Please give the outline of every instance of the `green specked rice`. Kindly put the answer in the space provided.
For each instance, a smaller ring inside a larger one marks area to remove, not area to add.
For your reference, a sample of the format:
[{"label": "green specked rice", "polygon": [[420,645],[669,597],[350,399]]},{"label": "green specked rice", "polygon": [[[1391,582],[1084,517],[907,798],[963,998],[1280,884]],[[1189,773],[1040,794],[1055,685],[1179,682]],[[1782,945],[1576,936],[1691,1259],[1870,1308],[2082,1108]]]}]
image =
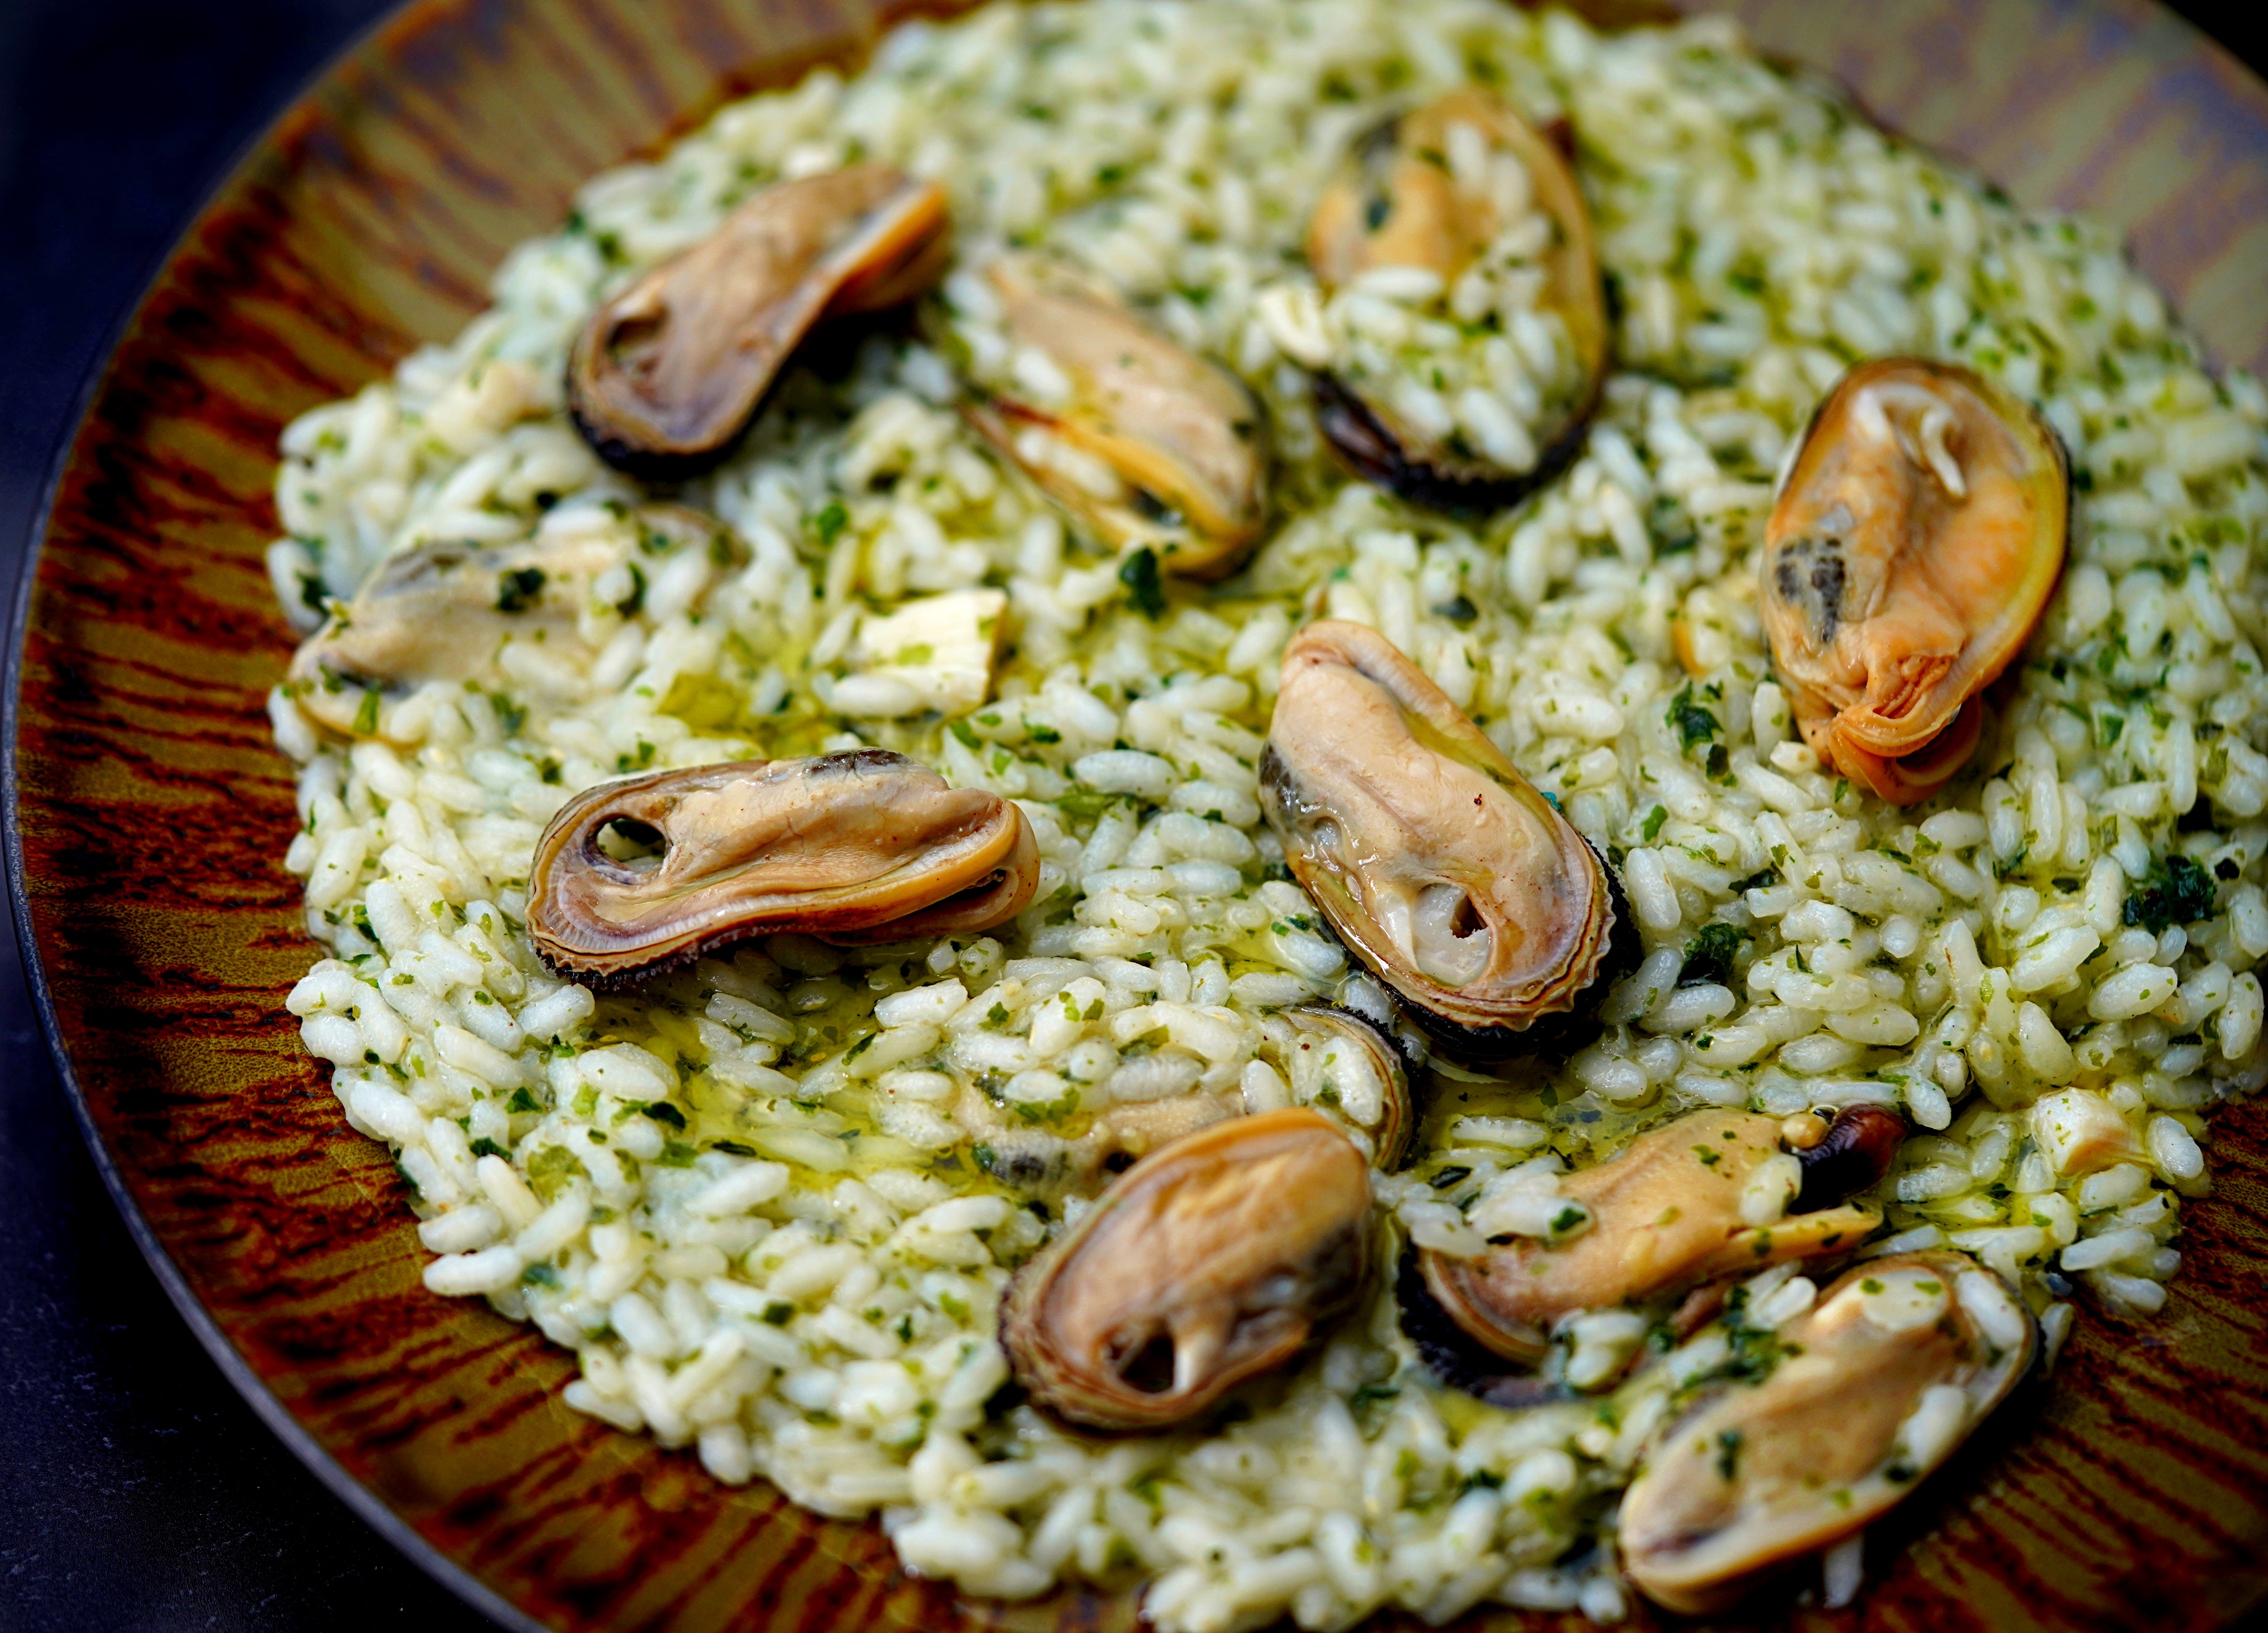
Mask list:
[{"label": "green specked rice", "polygon": [[[2031,218],[1750,56],[1720,21],[1613,37],[1479,0],[1084,0],[902,27],[856,80],[828,73],[732,106],[662,158],[591,181],[570,226],[509,256],[488,314],[286,433],[273,571],[295,618],[420,541],[512,542],[626,528],[635,488],[593,460],[561,411],[564,349],[595,301],[769,181],[880,157],[948,186],[965,258],[1011,242],[1069,254],[1252,385],[1275,420],[1279,524],[1242,577],[1154,602],[968,432],[942,353],[899,336],[870,340],[844,372],[794,372],[741,451],[684,495],[739,531],[747,565],[666,546],[586,610],[587,672],[515,643],[481,684],[370,696],[358,742],[324,735],[284,691],[272,704],[306,824],[289,854],[326,954],[290,997],[352,1124],[397,1149],[439,1294],[482,1297],[578,1354],[571,1405],[832,1515],[879,1515],[907,1566],[989,1596],[1151,1577],[1147,1614],[1174,1633],[1296,1622],[1339,1629],[1389,1603],[1440,1621],[1480,1601],[1624,1614],[1606,1514],[1676,1383],[1727,1363],[1721,1334],[1701,1336],[1609,1397],[1499,1412],[1429,1385],[1395,1329],[1389,1297],[1215,1423],[1145,1439],[1084,1441],[994,1399],[1006,1378],[991,1313],[1010,1271],[1081,1204],[1037,1210],[990,1177],[1019,1153],[1043,1160],[1109,1108],[1197,1095],[1315,1098],[1266,1059],[1280,1009],[1323,995],[1382,1016],[1260,822],[1254,772],[1285,637],[1314,615],[1371,624],[1411,655],[1619,865],[1649,956],[1606,1000],[1606,1034],[1562,1065],[1429,1075],[1411,1164],[1380,1187],[1409,1237],[1454,1250],[1495,1229],[1563,1230],[1555,1179],[1683,1108],[1899,1106],[1918,1127],[1881,1187],[1893,1249],[1953,1245],[2010,1276],[2058,1343],[2088,1303],[2154,1311],[2176,1268],[2180,1202],[2206,1190],[2206,1110],[2268,1080],[2257,962],[2268,950],[2268,690],[2262,679],[2264,400],[2250,378],[2213,379],[2155,295],[2087,222]],[[1475,78],[1574,129],[1618,314],[1617,367],[1580,458],[1524,506],[1472,528],[1407,509],[1337,470],[1319,445],[1296,352],[1325,320],[1302,284],[1305,214],[1352,135],[1417,99]],[[1815,402],[1855,358],[1894,350],[1964,360],[2041,406],[2080,473],[2071,565],[1972,769],[1933,806],[1893,809],[1827,774],[1797,739],[1760,639],[1751,587],[1774,473]],[[865,743],[897,748],[1023,803],[1044,852],[1041,898],[996,937],[850,953],[783,937],[600,999],[545,974],[522,930],[531,846],[564,798],[626,772]],[[980,586],[1003,593],[1017,642],[992,701],[943,720],[861,639],[867,614]],[[1551,1363],[1577,1385],[1610,1378],[1645,1335],[1620,1312],[1572,1323]],[[1814,1290],[1789,1267],[1750,1285],[1749,1310],[1793,1320]]]}]

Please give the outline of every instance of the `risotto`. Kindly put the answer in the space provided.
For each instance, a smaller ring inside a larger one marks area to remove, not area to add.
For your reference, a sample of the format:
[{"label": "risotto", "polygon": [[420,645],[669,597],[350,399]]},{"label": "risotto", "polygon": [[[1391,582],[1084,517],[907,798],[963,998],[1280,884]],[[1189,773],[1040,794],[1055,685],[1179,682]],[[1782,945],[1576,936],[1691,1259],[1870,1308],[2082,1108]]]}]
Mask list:
[{"label": "risotto", "polygon": [[[1557,1189],[1681,1116],[1769,1120],[1875,1110],[1911,1127],[1868,1190],[1861,1262],[1987,1267],[2028,1308],[2047,1358],[2091,1307],[2155,1312],[2180,1264],[2180,1206],[2207,1191],[2206,1112],[2268,1082],[2258,962],[2268,951],[2268,611],[2255,554],[2268,518],[2268,396],[2246,375],[2219,379],[2096,227],[2024,216],[1978,181],[1867,125],[1829,90],[1760,64],[1720,20],[1614,35],[1479,0],[998,0],[949,24],[899,27],[865,70],[735,102],[658,159],[595,178],[563,229],[514,250],[466,331],[287,431],[270,565],[286,612],[308,634],[406,551],[589,563],[571,596],[536,569],[507,569],[495,613],[544,605],[546,636],[491,643],[443,678],[390,688],[298,670],[269,705],[305,822],[287,856],[324,953],[288,1001],[353,1127],[394,1148],[438,1296],[477,1297],[577,1353],[570,1405],[832,1516],[877,1516],[909,1570],[1010,1599],[1071,1580],[1131,1586],[1160,1629],[1344,1628],[1390,1604],[1440,1622],[1480,1603],[1624,1615],[1617,1505],[1692,1398],[1833,1305],[1793,1260],[1738,1282],[1728,1318],[1693,1326],[1606,1307],[1550,1326],[1529,1399],[1484,1400],[1444,1383],[1406,1333],[1393,1264],[1603,1229]],[[2071,460],[2070,556],[2034,634],[1986,700],[1975,756],[1926,802],[1888,804],[1807,747],[1758,610],[1758,561],[1779,475],[1818,403],[1855,363],[1890,353],[1965,365],[2051,425]],[[1290,870],[1259,774],[1288,642],[1322,619],[1382,636],[1609,864],[1638,941],[1579,1047],[1486,1066],[1427,1046]],[[1096,1128],[1202,1105],[1332,1119],[1371,1161],[1370,1274],[1300,1356],[1175,1428],[1087,1435],[1012,1385],[996,1313],[1017,1269],[1090,1221]],[[1036,854],[1030,904],[997,928],[847,947],[791,933],[724,945],[608,991],[559,978],[530,941],[531,859],[568,800],[633,774],[861,750],[895,750],[1020,817]],[[601,463],[563,397],[569,351],[595,308],[766,188],[875,160],[945,189],[958,262],[910,320],[837,329],[800,351],[729,458],[664,491]],[[1233,575],[1202,583],[1061,496],[1093,481],[1076,447],[984,436],[969,392],[1062,393],[975,270],[1007,252],[1052,256],[1250,395],[1267,426],[1265,521]],[[1517,173],[1469,277],[1316,280],[1303,234],[1351,147],[1391,115],[1470,85],[1572,137],[1605,286],[1613,361],[1560,468],[1545,456],[1580,362],[1537,270],[1550,242]],[[1516,504],[1458,518],[1347,474],[1322,432],[1310,368],[1392,392],[1395,415],[1534,479]],[[1322,1001],[1396,1037],[1414,1092],[1393,1128],[1395,1060],[1365,1063],[1312,1031]],[[1824,1555],[1831,1603],[1859,1589],[1857,1537]]]}]

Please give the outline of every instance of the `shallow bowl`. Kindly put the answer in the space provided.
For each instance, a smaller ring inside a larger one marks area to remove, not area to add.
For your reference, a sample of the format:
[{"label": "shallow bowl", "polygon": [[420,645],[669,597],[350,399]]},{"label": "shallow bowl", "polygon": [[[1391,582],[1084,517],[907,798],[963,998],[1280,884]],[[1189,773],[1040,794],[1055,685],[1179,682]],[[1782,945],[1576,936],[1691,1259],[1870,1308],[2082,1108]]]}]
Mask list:
[{"label": "shallow bowl", "polygon": [[[270,745],[261,703],[291,649],[263,569],[277,435],[294,415],[380,376],[416,344],[445,338],[483,305],[488,273],[513,243],[556,225],[581,179],[662,144],[729,97],[859,53],[899,6],[880,0],[422,0],[365,37],[284,115],[200,214],[133,316],[61,469],[18,637],[11,851],[49,1033],[108,1184],[182,1312],[276,1433],[401,1548],[507,1626],[562,1629],[1061,1629],[1131,1625],[1128,1601],[1075,1592],[1009,1608],[960,1601],[948,1586],[906,1578],[877,1529],[803,1514],[766,1486],[726,1489],[692,1460],[571,1413],[558,1400],[572,1363],[530,1328],[422,1289],[423,1252],[387,1152],[349,1131],[281,1000],[310,957],[283,854],[294,826],[290,768]],[[1742,1626],[1905,1629],[2183,1629],[2218,1627],[2268,1592],[2268,1107],[2226,1112],[2212,1146],[2215,1195],[2185,1213],[2184,1267],[2161,1317],[2129,1324],[2088,1307],[2045,1397],[1873,1540],[1867,1593],[1850,1612],[1776,1607]],[[2030,207],[2088,207],[2132,234],[2139,259],[2223,362],[2268,363],[2268,90],[2148,0],[1901,0],[1894,6],[1734,0],[1764,48],[1840,77],[1885,123],[1969,159]],[[1472,1624],[1538,1629],[1559,1619],[1500,1612]],[[1629,21],[1643,5],[1599,0],[1593,15]]]}]

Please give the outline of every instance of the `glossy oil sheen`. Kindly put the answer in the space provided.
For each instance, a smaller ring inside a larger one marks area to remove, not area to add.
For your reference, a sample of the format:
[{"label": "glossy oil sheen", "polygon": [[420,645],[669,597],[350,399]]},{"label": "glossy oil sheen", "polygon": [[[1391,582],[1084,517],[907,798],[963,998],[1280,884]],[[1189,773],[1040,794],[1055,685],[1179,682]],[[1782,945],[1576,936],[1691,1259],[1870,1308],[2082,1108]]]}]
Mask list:
[{"label": "glossy oil sheen", "polygon": [[[730,1491],[678,1453],[572,1414],[557,1400],[572,1363],[529,1327],[423,1291],[412,1216],[387,1153],[348,1130],[281,999],[311,957],[282,855],[294,827],[289,767],[270,745],[261,701],[291,650],[263,572],[277,435],[293,415],[379,377],[416,344],[446,337],[483,305],[487,274],[511,245],[556,225],[580,180],[664,142],[726,98],[864,48],[893,9],[885,0],[441,0],[412,5],[364,41],[281,121],[200,218],[154,284],[111,364],[62,473],[22,635],[16,760],[22,887],[57,1043],[115,1189],[217,1353],[297,1447],[425,1563],[505,1619],[567,1629],[1126,1628],[1129,1603],[1076,1592],[1016,1607],[978,1605],[902,1574],[878,1529],[804,1515],[762,1484]],[[1873,1538],[1866,1593],[1845,1614],[1769,1605],[1745,1626],[1911,1630],[2212,1629],[2268,1592],[2267,1107],[2244,1106],[2216,1123],[2213,1198],[2185,1210],[2184,1267],[2162,1316],[2129,1324],[2087,1305],[2049,1390],[2014,1410]],[[2030,207],[2086,206],[2133,235],[2139,260],[2224,361],[2268,364],[2268,90],[2146,0],[1902,0],[1894,7],[1734,0],[1764,48],[1840,76],[1884,122],[1974,162]],[[1540,1629],[1564,1619],[1496,1611],[1465,1625]],[[1628,19],[1646,5],[1602,0],[1593,14]]]}]

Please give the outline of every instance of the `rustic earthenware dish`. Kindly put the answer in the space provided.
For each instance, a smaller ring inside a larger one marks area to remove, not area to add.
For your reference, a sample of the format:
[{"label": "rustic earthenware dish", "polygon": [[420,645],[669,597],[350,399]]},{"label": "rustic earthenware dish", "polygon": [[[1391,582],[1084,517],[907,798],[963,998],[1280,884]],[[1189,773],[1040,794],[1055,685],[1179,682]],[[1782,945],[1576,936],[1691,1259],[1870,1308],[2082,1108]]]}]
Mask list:
[{"label": "rustic earthenware dish", "polygon": [[[488,272],[512,244],[556,222],[582,178],[665,141],[726,98],[860,51],[902,0],[421,0],[363,41],[284,116],[202,214],[144,299],[99,388],[57,484],[20,643],[11,861],[40,965],[48,1025],[114,1191],[187,1318],[279,1435],[405,1550],[506,1625],[571,1629],[1126,1627],[1129,1604],[1076,1593],[1013,1608],[958,1603],[949,1588],[905,1578],[877,1530],[801,1514],[765,1487],[728,1491],[693,1461],[571,1413],[557,1400],[571,1363],[532,1329],[422,1290],[423,1254],[387,1153],[347,1130],[281,999],[309,957],[283,853],[293,824],[291,781],[260,706],[291,648],[262,570],[277,433],[295,414],[379,376],[416,344],[446,336],[483,304]],[[2129,1326],[2088,1308],[2046,1394],[1874,1540],[1868,1591],[1854,1611],[1776,1610],[1769,1626],[1917,1629],[2187,1629],[2219,1626],[2268,1592],[2267,1105],[2226,1113],[2212,1149],[2217,1193],[2186,1214],[2185,1266],[2162,1318]],[[1970,159],[2030,206],[2088,207],[2131,233],[2139,261],[2227,363],[2268,364],[2268,90],[2146,0],[1903,0],[1895,7],[1732,0],[1765,49],[1840,76],[1887,124]],[[1612,0],[1588,9],[1615,21],[1641,8]]]}]

